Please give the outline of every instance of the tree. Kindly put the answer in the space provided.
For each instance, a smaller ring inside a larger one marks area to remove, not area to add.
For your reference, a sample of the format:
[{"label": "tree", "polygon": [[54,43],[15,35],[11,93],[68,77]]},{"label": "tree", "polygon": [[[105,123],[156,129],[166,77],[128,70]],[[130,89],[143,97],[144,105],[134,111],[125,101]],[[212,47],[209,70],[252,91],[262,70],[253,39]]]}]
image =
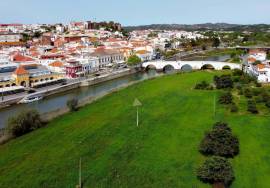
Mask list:
[{"label": "tree", "polygon": [[247,87],[244,91],[244,93],[245,97],[250,98],[252,98],[252,91],[248,88]]},{"label": "tree", "polygon": [[74,111],[78,110],[78,99],[74,98],[73,99],[69,99],[67,102],[67,107],[68,107],[70,111]]},{"label": "tree", "polygon": [[227,159],[220,157],[214,156],[214,157],[207,159],[197,170],[197,176],[199,180],[205,183],[213,184],[216,183],[222,183],[228,186],[232,183],[235,178],[234,177],[234,173],[231,165],[228,161]]},{"label": "tree", "polygon": [[231,104],[231,110],[230,108],[231,112],[238,112],[238,108],[236,104],[234,103]]},{"label": "tree", "polygon": [[26,33],[22,33],[22,41],[25,42],[26,42],[31,39],[30,35]]},{"label": "tree", "polygon": [[231,93],[232,92],[227,92],[223,94],[219,97],[219,103],[222,104],[231,104],[233,101],[233,97]]},{"label": "tree", "polygon": [[238,155],[239,151],[239,143],[238,138],[233,135],[231,130],[226,123],[218,122],[214,124],[213,128],[210,132],[206,133],[204,138],[201,142],[199,148],[199,150],[202,154],[207,155],[211,155],[220,156],[228,158],[232,158],[237,155]]},{"label": "tree", "polygon": [[219,46],[220,46],[220,42],[219,38],[215,37],[213,40],[213,42],[212,46],[216,48]]},{"label": "tree", "polygon": [[202,49],[204,52],[207,48],[207,47],[204,43],[204,45],[202,45]]},{"label": "tree", "polygon": [[141,59],[136,55],[131,55],[128,59],[127,63],[130,65],[137,65],[137,64],[141,63]]},{"label": "tree", "polygon": [[261,61],[257,60],[253,63],[251,64],[256,65],[261,64]]},{"label": "tree", "polygon": [[17,116],[9,118],[8,121],[7,129],[9,130],[9,133],[16,137],[18,137],[30,132],[41,127],[42,125],[42,121],[39,112],[36,110],[25,110],[21,112],[20,112]]},{"label": "tree", "polygon": [[270,60],[270,53],[267,54],[267,59]]},{"label": "tree", "polygon": [[265,102],[265,106],[269,108],[270,108],[270,100],[269,100]]},{"label": "tree", "polygon": [[212,90],[213,88],[214,87],[210,86],[210,84],[205,81],[200,82],[202,83],[197,83],[195,87],[195,89],[199,89],[202,90],[207,89],[208,90]]},{"label": "tree", "polygon": [[222,75],[220,76],[214,76],[214,81],[217,89],[229,88],[233,88],[233,81],[231,77],[231,75]]},{"label": "tree", "polygon": [[232,76],[242,76],[244,74],[242,70],[238,69],[234,69],[232,74],[234,75]]},{"label": "tree", "polygon": [[41,33],[37,31],[38,32],[34,32],[33,37],[35,38],[39,38],[42,34]]},{"label": "tree", "polygon": [[257,109],[255,101],[251,100],[249,100],[248,103],[247,111],[252,112],[250,113],[257,114],[258,113],[258,109]]}]

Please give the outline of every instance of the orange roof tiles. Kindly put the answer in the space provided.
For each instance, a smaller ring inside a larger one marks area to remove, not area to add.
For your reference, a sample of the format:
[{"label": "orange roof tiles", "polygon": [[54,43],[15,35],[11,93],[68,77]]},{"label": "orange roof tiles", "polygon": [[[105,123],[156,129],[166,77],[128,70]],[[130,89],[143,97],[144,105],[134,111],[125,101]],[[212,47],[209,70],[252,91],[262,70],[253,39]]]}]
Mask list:
[{"label": "orange roof tiles", "polygon": [[144,50],[140,50],[135,53],[140,54],[145,54],[150,53],[148,51]]},{"label": "orange roof tiles", "polygon": [[49,64],[49,66],[56,67],[63,67],[64,65],[64,63],[59,61],[54,61],[56,62],[51,62],[53,63]]},{"label": "orange roof tiles", "polygon": [[253,63],[257,60],[255,58],[251,57],[249,57],[248,60],[249,63]]},{"label": "orange roof tiles", "polygon": [[263,64],[258,64],[257,67],[259,69],[264,69],[265,67],[265,65]]},{"label": "orange roof tiles", "polygon": [[26,62],[33,61],[35,60],[29,57],[24,56],[20,54],[17,54],[13,56],[13,60],[17,62]]},{"label": "orange roof tiles", "polygon": [[14,72],[14,74],[19,75],[28,74],[28,71],[25,70],[23,66],[19,66]]},{"label": "orange roof tiles", "polygon": [[58,51],[58,49],[56,48],[54,48],[49,52],[53,53],[57,53]]}]

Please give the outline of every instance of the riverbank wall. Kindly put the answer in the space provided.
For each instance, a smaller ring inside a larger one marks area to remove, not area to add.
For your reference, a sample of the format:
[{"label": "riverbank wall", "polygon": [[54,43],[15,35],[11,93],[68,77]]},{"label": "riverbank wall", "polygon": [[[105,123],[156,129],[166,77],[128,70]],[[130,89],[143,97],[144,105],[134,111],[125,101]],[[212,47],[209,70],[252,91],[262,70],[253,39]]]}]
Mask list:
[{"label": "riverbank wall", "polygon": [[25,97],[27,97],[41,95],[44,97],[47,97],[52,95],[61,93],[74,89],[81,87],[86,87],[98,84],[104,82],[108,81],[122,77],[133,74],[142,70],[139,68],[129,68],[127,69],[121,70],[106,74],[107,75],[103,75],[87,79],[80,80],[76,82],[50,89],[45,90],[31,94],[23,96],[6,101],[0,103],[0,109],[3,108],[7,107],[11,105],[15,105],[16,104]]}]

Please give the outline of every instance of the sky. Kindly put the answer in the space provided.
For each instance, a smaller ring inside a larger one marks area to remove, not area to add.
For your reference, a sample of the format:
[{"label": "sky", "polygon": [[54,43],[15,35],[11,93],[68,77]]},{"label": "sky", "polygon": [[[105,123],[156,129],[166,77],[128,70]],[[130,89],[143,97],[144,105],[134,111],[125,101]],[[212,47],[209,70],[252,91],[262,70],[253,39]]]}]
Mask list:
[{"label": "sky", "polygon": [[193,24],[213,22],[212,23],[222,22],[240,24],[254,24],[263,23],[270,24],[270,0],[0,0],[0,23],[67,23],[71,21],[110,21],[110,20],[118,22],[125,26],[155,24]]}]

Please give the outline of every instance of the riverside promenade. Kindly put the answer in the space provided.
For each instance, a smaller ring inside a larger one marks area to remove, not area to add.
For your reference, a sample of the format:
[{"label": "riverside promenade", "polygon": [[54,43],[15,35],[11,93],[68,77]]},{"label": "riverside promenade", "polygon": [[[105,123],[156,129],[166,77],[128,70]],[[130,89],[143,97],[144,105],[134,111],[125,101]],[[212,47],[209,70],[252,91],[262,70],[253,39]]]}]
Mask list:
[{"label": "riverside promenade", "polygon": [[26,92],[16,94],[7,96],[4,96],[4,100],[0,100],[0,108],[3,108],[16,104],[24,98],[27,97],[41,95],[44,97],[52,95],[63,92],[81,87],[84,87],[93,85],[108,81],[114,79],[131,74],[135,73],[140,70],[133,68],[126,68],[124,69],[118,70],[103,74],[99,75],[101,76],[84,77],[70,80],[69,79],[67,84],[63,85],[59,84],[48,87],[45,87],[37,90],[35,93],[29,94]]}]

